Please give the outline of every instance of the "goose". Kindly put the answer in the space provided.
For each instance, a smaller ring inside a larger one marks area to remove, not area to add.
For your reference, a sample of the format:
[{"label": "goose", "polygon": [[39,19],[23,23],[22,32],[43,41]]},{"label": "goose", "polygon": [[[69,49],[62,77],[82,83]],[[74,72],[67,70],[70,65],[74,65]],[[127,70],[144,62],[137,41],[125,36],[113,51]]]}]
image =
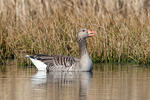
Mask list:
[{"label": "goose", "polygon": [[37,69],[38,70],[49,71],[47,72],[52,71],[52,72],[55,71],[84,71],[89,72],[87,71],[92,71],[93,65],[92,61],[87,49],[87,45],[86,38],[90,37],[95,36],[96,31],[91,31],[87,29],[80,29],[78,32],[77,36],[78,40],[79,48],[79,52],[80,58],[76,58],[71,56],[57,55],[49,55],[41,54],[37,54],[33,56],[26,55],[27,59],[28,57],[36,67]]}]

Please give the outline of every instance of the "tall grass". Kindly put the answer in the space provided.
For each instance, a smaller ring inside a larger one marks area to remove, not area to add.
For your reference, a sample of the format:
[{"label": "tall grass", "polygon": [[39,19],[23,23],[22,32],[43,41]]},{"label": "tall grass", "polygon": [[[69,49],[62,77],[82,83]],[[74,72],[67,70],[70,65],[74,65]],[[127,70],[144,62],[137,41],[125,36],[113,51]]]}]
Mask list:
[{"label": "tall grass", "polygon": [[90,53],[92,57],[95,62],[132,62],[148,64],[150,63],[150,24],[149,7],[150,3],[149,0],[131,0],[1,0],[0,3],[0,62],[4,63],[6,59],[10,58],[14,58],[19,60],[23,62],[26,54],[36,54],[40,53],[45,54],[60,54],[78,56],[78,46],[76,36],[77,31],[81,28],[86,28],[91,29],[97,31],[96,37],[88,39],[88,48]]}]

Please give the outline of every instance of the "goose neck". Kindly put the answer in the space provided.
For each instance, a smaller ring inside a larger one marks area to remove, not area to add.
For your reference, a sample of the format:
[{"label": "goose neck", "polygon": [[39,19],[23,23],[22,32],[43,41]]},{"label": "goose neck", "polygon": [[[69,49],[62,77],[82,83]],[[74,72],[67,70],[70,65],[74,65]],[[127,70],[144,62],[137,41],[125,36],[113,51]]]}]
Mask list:
[{"label": "goose neck", "polygon": [[82,39],[78,41],[79,45],[80,58],[81,57],[84,55],[88,54],[87,46],[86,39]]}]

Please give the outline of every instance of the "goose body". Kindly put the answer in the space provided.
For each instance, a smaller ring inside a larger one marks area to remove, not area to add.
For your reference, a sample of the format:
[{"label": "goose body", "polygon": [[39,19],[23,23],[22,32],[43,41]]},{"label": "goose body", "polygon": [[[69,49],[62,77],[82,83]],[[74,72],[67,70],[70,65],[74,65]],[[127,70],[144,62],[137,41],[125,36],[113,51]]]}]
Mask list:
[{"label": "goose body", "polygon": [[80,31],[79,29],[78,36],[78,41],[79,47],[80,57],[79,59],[71,56],[57,55],[47,55],[39,54],[32,56],[26,55],[27,58],[31,58],[30,59],[34,65],[35,65],[38,70],[53,71],[91,71],[93,66],[93,64],[90,56],[89,55],[87,48],[86,39],[88,37],[94,36],[93,32],[94,33],[95,33],[94,31],[90,31],[86,29],[81,29]]}]

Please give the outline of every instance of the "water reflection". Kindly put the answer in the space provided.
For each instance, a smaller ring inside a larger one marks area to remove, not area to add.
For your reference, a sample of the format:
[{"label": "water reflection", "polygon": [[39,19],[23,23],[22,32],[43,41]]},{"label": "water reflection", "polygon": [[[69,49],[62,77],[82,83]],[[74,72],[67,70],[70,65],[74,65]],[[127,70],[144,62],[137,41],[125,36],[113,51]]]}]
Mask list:
[{"label": "water reflection", "polygon": [[150,100],[150,68],[140,67],[141,66],[125,65],[104,65],[100,64],[96,66],[94,66],[94,68],[93,73],[89,73],[83,72],[79,73],[73,72],[54,72],[46,73],[42,71],[36,72],[36,70],[32,68],[23,69],[15,67],[16,66],[7,66],[5,70],[6,71],[1,72],[0,70],[0,100],[55,100]]},{"label": "water reflection", "polygon": [[[50,72],[45,74],[45,72],[39,71],[32,77],[32,87],[35,93],[40,95],[44,92],[48,93],[47,96],[47,98],[56,100],[65,100],[69,99],[74,100],[87,100],[88,92],[92,78],[92,72]],[[43,87],[44,85],[43,89],[41,88],[43,84]],[[46,87],[46,90],[45,92],[45,86]],[[40,88],[42,89],[39,89]],[[71,97],[73,98],[70,98]]]}]

